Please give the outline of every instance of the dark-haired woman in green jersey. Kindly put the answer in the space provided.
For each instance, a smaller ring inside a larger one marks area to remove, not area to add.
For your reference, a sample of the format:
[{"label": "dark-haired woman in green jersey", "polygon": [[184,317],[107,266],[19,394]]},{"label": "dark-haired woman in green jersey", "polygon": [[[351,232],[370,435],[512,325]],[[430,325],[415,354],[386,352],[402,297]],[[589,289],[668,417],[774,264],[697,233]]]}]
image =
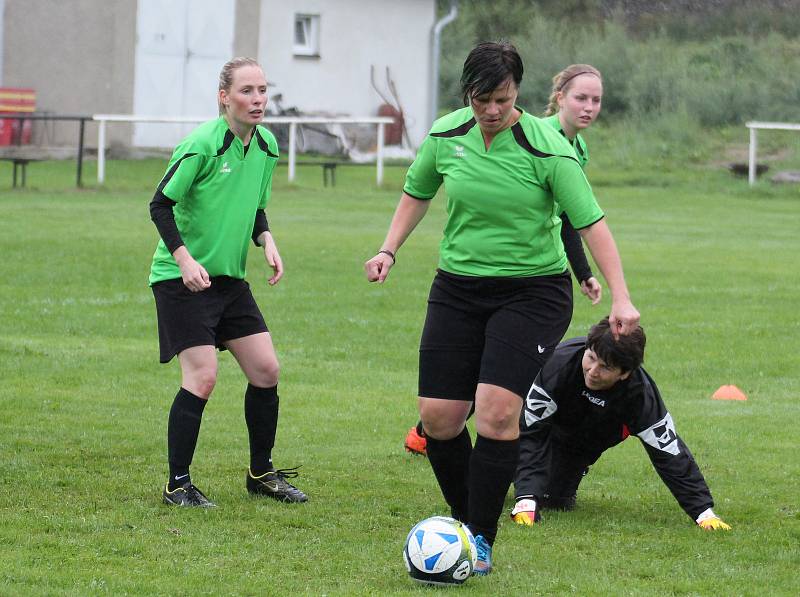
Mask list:
[{"label": "dark-haired woman in green jersey", "polygon": [[[492,570],[492,549],[505,496],[517,466],[520,408],[532,380],[565,333],[572,315],[572,287],[560,234],[562,208],[586,242],[609,287],[612,300],[610,319],[614,334],[626,334],[638,325],[639,315],[629,297],[616,245],[571,146],[554,128],[515,105],[524,69],[517,50],[508,42],[486,42],[474,48],[465,61],[461,81],[466,107],[436,120],[407,174],[403,193],[380,251],[364,264],[368,281],[384,283],[395,262],[395,255],[424,215],[442,184],[447,193],[447,217],[440,246],[439,266],[430,291],[419,356],[419,411],[428,440],[427,453],[435,476],[453,516],[466,523],[477,539],[478,557],[475,573],[483,576]],[[477,438],[473,447],[465,423],[474,401]]]}]

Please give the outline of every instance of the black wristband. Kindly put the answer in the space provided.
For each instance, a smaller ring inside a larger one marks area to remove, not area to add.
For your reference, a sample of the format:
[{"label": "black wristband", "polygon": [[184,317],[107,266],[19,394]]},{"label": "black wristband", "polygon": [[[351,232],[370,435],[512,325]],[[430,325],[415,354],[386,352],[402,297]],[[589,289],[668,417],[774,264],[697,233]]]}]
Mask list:
[{"label": "black wristband", "polygon": [[394,265],[396,262],[395,254],[392,252],[386,249],[382,249],[378,251],[378,254],[385,254],[391,257]]}]

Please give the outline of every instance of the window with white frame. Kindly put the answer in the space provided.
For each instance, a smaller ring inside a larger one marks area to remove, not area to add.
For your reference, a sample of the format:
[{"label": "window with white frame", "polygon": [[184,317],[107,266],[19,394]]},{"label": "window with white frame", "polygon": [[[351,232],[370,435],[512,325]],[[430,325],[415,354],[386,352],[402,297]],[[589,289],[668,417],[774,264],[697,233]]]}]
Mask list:
[{"label": "window with white frame", "polygon": [[302,14],[295,14],[294,25],[294,34],[293,53],[297,56],[320,56],[319,40],[320,20],[320,15]]}]

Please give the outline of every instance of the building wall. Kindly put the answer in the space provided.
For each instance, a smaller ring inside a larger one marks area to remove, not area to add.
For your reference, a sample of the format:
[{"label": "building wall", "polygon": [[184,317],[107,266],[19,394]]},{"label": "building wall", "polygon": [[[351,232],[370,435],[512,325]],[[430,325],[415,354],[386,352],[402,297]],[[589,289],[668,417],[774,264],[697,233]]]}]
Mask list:
[{"label": "building wall", "polygon": [[[431,30],[435,22],[435,0],[292,0],[261,0],[259,59],[265,69],[268,81],[275,84],[269,94],[281,93],[284,107],[294,106],[303,111],[319,111],[356,116],[374,116],[383,101],[370,84],[370,66],[374,64],[376,83],[386,96],[391,98],[386,82],[386,67],[390,68],[406,118],[412,143],[419,144],[429,128],[427,113],[430,89],[430,50]],[[293,56],[294,17],[295,13],[320,15],[320,57]]]},{"label": "building wall", "polygon": [[[236,0],[234,54],[256,56],[264,66],[269,81],[276,84],[269,93],[282,93],[284,106],[294,106],[304,111],[359,116],[375,115],[383,101],[370,84],[370,65],[374,65],[377,85],[389,97],[385,74],[388,66],[395,82],[413,143],[419,143],[427,130],[430,69],[430,32],[435,20],[435,0]],[[0,7],[3,11],[0,59],[3,86],[31,87],[37,90],[37,110],[61,114],[133,113],[137,10],[137,0],[1,0]],[[293,55],[294,13],[320,14],[320,53],[318,57],[299,57]],[[35,123],[35,140],[41,144],[76,146],[78,123]],[[133,127],[116,123],[108,127],[109,146],[130,146]],[[96,125],[88,122],[86,130],[86,147],[96,147]],[[166,109],[164,115],[175,113]]]},{"label": "building wall", "polygon": [[[132,110],[136,9],[136,2],[125,0],[72,0],[68,2],[49,0],[5,0],[3,24],[2,79],[4,87],[33,87],[37,93],[37,110],[61,114],[128,113]],[[77,145],[77,123],[38,123],[34,124],[35,141],[47,145]],[[131,127],[122,125],[109,128],[109,142],[128,143]],[[90,123],[86,127],[86,145],[96,146],[96,126]]]},{"label": "building wall", "polygon": [[234,45],[234,57],[244,56],[256,58],[258,55],[258,44],[260,20],[260,0],[236,0],[235,28]]}]

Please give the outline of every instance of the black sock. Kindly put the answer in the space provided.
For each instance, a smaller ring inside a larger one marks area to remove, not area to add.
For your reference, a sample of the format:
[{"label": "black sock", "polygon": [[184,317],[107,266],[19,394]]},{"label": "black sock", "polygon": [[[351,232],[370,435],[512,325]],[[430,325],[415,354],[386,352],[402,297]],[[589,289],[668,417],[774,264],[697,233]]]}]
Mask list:
[{"label": "black sock", "polygon": [[497,532],[497,526],[503,508],[504,500],[514,476],[518,460],[519,440],[494,440],[478,435],[470,461],[469,492],[469,526],[474,535],[482,534],[490,545],[494,542]]},{"label": "black sock", "polygon": [[275,441],[277,427],[279,404],[277,385],[269,388],[261,388],[248,384],[245,396],[245,418],[248,430],[250,446],[250,470],[253,476],[259,476],[273,469],[271,454]]},{"label": "black sock", "polygon": [[203,411],[208,401],[193,394],[182,387],[176,395],[169,413],[168,426],[168,449],[169,475],[168,489],[172,491],[190,481],[189,470],[197,442]]},{"label": "black sock", "polygon": [[427,455],[446,502],[450,506],[452,517],[467,523],[469,495],[468,479],[472,446],[468,430],[465,427],[459,435],[449,440],[437,440],[427,435]]},{"label": "black sock", "polygon": [[421,419],[417,424],[416,427],[416,431],[419,436],[424,437],[425,437],[424,429],[422,423]]}]

